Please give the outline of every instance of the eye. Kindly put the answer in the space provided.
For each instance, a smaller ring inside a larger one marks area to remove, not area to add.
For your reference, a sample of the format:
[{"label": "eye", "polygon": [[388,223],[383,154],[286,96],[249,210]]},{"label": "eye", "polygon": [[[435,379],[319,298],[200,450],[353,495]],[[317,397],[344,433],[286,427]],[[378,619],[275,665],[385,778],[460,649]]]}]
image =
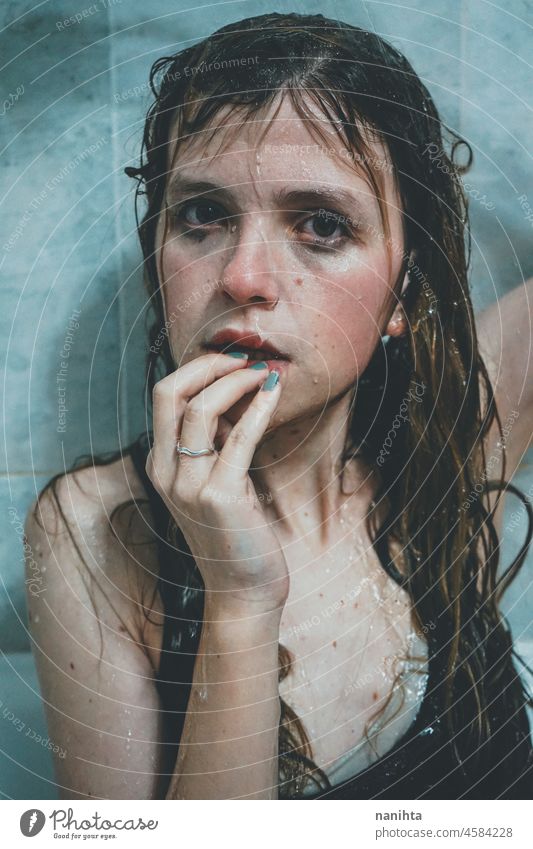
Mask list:
[{"label": "eye", "polygon": [[334,210],[319,209],[301,223],[300,227],[303,234],[311,237],[310,244],[314,246],[331,247],[337,245],[352,234],[348,223],[349,219]]},{"label": "eye", "polygon": [[[203,238],[210,226],[222,224],[226,221],[226,212],[222,206],[216,202],[204,200],[206,201],[190,201],[178,206],[170,208],[171,216],[173,221],[191,231],[185,234],[194,238]],[[196,230],[200,231],[197,233],[193,232]]]}]

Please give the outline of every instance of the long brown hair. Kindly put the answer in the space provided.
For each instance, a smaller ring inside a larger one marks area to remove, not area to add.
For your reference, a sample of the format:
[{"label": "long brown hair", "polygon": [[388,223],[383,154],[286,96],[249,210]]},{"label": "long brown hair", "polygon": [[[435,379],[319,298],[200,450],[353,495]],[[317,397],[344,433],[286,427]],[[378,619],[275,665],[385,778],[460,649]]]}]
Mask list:
[{"label": "long brown hair", "polygon": [[[499,542],[492,518],[502,491],[516,488],[504,482],[505,462],[500,480],[488,480],[483,440],[495,419],[503,432],[489,377],[479,352],[467,277],[470,255],[468,204],[459,178],[472,162],[472,152],[467,142],[443,124],[430,94],[403,54],[374,33],[317,15],[267,14],[230,24],[199,43],[153,63],[149,78],[154,100],[146,116],[139,167],[125,169],[136,181],[136,215],[144,259],[146,289],[156,317],[150,332],[147,377],[148,398],[156,381],[176,368],[170,349],[155,249],[156,223],[165,202],[170,134],[175,130],[177,155],[181,142],[193,134],[207,132],[221,107],[230,106],[240,121],[263,114],[281,92],[288,97],[309,128],[328,144],[308,105],[311,101],[334,127],[348,152],[359,157],[379,196],[380,177],[361,129],[375,131],[389,155],[402,204],[404,226],[403,265],[411,279],[403,301],[410,332],[379,345],[356,388],[344,457],[361,456],[379,475],[380,486],[374,502],[382,508],[378,524],[372,511],[367,515],[368,531],[382,567],[411,597],[415,623],[424,634],[436,629],[446,655],[446,716],[459,760],[482,758],[492,731],[489,712],[491,691],[512,662],[513,645],[497,604],[524,559],[532,533],[502,578],[498,578]],[[170,566],[162,557],[158,585],[166,618],[180,629],[174,644],[192,669],[203,607],[201,576],[182,534],[167,515],[160,527],[170,547]],[[311,744],[301,721],[281,699],[279,797],[297,797],[308,780],[328,786],[327,776],[313,764]],[[507,690],[509,715],[527,699],[518,675]],[[395,423],[412,381],[424,388],[417,402]],[[489,664],[488,640],[498,633],[506,650]],[[280,681],[288,674],[291,658],[286,648],[279,645]],[[392,543],[399,545],[405,566],[400,570],[392,554]],[[491,510],[483,500],[492,489],[499,494]],[[146,205],[141,219],[137,210],[141,195]],[[161,685],[162,698],[170,703],[169,689]],[[466,161],[459,165],[461,150],[467,152]]]}]

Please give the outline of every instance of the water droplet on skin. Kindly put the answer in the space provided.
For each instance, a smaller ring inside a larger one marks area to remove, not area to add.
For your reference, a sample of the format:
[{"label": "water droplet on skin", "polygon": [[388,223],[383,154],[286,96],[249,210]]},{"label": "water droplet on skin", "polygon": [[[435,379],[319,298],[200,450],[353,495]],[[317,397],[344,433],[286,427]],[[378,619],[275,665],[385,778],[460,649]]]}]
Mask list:
[{"label": "water droplet on skin", "polygon": [[37,623],[39,622],[39,617],[37,614],[34,618],[34,622]]},{"label": "water droplet on skin", "polygon": [[208,698],[208,692],[206,687],[200,687],[202,688],[198,688],[197,693],[198,693],[198,697],[201,701],[206,702]]},{"label": "water droplet on skin", "polygon": [[258,317],[256,316],[254,321],[255,327],[255,332],[258,336],[262,337],[264,335],[260,326]]},{"label": "water droplet on skin", "polygon": [[237,225],[235,224],[234,224],[232,226],[231,224],[230,230],[233,234],[237,229]]},{"label": "water droplet on skin", "polygon": [[314,377],[316,378],[313,378],[313,383],[316,384],[318,383],[318,378]]}]

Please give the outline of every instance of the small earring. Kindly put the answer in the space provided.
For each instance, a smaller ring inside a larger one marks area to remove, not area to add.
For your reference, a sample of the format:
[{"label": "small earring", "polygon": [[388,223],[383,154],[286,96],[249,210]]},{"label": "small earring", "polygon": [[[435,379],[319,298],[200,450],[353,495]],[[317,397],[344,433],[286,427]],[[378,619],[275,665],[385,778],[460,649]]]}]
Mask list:
[{"label": "small earring", "polygon": [[407,320],[405,313],[398,310],[390,317],[387,328],[390,336],[402,336],[405,331],[406,320]]},{"label": "small earring", "polygon": [[401,326],[405,321],[405,315],[401,309],[397,309],[391,317],[390,322],[396,327]]}]

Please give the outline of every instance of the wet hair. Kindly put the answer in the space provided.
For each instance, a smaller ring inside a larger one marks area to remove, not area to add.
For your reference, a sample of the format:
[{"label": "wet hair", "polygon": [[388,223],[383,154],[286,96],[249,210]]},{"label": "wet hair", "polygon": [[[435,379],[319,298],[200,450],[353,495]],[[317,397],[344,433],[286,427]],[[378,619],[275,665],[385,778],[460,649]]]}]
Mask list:
[{"label": "wet hair", "polygon": [[[381,177],[368,143],[369,136],[381,142],[393,167],[395,187],[401,200],[404,235],[401,281],[407,269],[410,284],[401,299],[408,321],[408,333],[379,344],[355,388],[343,461],[362,457],[378,475],[379,489],[367,517],[367,529],[383,569],[410,595],[416,628],[423,634],[437,629],[446,657],[445,714],[458,759],[480,769],[491,735],[490,694],[512,666],[512,637],[499,609],[501,596],[523,563],[531,537],[531,508],[518,489],[505,481],[505,454],[501,479],[488,478],[483,440],[495,419],[502,435],[502,426],[488,373],[479,352],[467,274],[470,258],[469,208],[460,179],[473,160],[468,143],[444,124],[429,92],[404,55],[376,34],[323,16],[273,13],[248,18],[221,28],[203,41],[153,63],[149,77],[154,99],[146,117],[139,166],[125,169],[136,181],[136,209],[148,297],[155,316],[150,332],[147,372],[148,396],[158,379],[176,369],[166,329],[163,295],[157,268],[156,225],[166,203],[169,146],[175,138],[174,161],[179,161],[180,144],[195,135],[206,140],[224,106],[235,114],[237,135],[243,121],[260,119],[286,96],[311,132],[329,145],[310,103],[337,132],[337,138],[364,169],[383,208]],[[192,672],[203,610],[203,581],[185,539],[167,512],[157,518],[169,555],[161,555],[158,587],[174,652],[180,653]],[[309,781],[328,788],[328,778],[314,763],[305,725],[282,699],[279,738],[279,798],[297,797]],[[499,576],[499,541],[492,517],[502,493],[508,490],[524,500],[529,520],[527,540],[503,575]],[[160,672],[158,684],[163,704],[172,720],[168,738],[176,734],[176,687]],[[514,672],[506,694],[509,717],[528,700],[519,676]],[[489,642],[496,633],[505,647],[492,665],[487,662]],[[283,645],[279,646],[280,681],[288,674],[292,657]],[[413,385],[421,388],[407,415],[397,416]],[[400,546],[403,567],[392,553],[392,544]],[[496,492],[495,503],[489,508],[488,493]],[[177,666],[171,649],[165,655]],[[397,284],[393,296],[400,302]]]}]

